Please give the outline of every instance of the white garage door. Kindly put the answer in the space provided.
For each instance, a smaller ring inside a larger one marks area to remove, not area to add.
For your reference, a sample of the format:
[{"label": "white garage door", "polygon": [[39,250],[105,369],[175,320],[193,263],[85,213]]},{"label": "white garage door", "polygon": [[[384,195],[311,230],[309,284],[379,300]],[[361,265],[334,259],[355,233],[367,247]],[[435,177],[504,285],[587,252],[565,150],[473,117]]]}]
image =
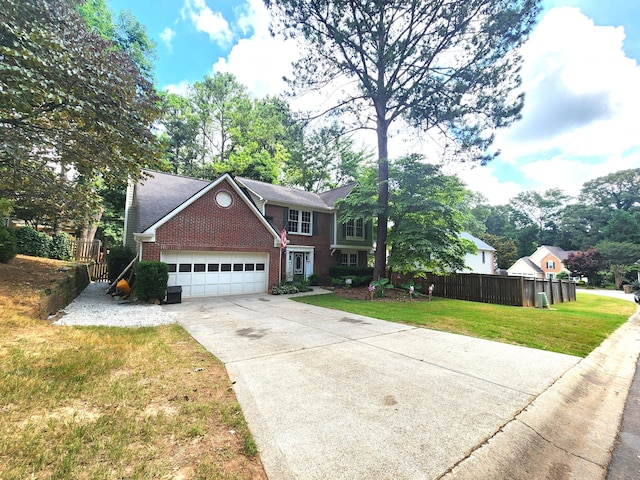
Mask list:
[{"label": "white garage door", "polygon": [[250,293],[262,293],[267,291],[268,283],[268,255],[260,253],[189,252],[185,251],[162,251],[161,260],[169,265],[169,286],[182,286],[182,297],[207,296]]}]

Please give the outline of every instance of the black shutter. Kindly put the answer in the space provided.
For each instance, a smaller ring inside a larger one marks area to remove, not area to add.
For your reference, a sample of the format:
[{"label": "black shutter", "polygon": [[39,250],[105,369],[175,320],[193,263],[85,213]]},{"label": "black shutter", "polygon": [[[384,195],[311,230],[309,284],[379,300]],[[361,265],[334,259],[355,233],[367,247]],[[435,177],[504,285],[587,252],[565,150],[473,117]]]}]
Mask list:
[{"label": "black shutter", "polygon": [[312,211],[312,230],[311,234],[314,235],[316,235],[317,230],[318,218],[318,213],[314,211],[313,213]]}]

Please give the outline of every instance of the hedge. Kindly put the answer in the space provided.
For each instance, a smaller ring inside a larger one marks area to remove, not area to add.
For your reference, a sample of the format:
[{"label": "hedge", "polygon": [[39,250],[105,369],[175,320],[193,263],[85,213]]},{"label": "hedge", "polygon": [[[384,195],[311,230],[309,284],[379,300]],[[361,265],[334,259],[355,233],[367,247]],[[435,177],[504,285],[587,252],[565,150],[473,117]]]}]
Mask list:
[{"label": "hedge", "polygon": [[157,300],[161,301],[166,297],[168,278],[168,266],[165,262],[151,261],[140,261],[136,267],[136,272],[134,288],[135,295],[138,299],[147,301],[152,300]]}]

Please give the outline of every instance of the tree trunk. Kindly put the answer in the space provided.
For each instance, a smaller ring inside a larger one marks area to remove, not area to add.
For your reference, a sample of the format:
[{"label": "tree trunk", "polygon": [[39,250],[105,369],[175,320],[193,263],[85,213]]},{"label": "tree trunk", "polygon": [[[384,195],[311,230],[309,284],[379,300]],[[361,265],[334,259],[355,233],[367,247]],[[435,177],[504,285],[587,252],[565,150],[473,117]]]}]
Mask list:
[{"label": "tree trunk", "polygon": [[388,222],[388,201],[389,197],[388,184],[389,173],[388,154],[388,126],[387,121],[379,116],[377,122],[378,156],[378,167],[379,171],[378,180],[378,203],[380,210],[378,217],[377,233],[374,268],[374,281],[384,277],[386,273],[386,245]]}]

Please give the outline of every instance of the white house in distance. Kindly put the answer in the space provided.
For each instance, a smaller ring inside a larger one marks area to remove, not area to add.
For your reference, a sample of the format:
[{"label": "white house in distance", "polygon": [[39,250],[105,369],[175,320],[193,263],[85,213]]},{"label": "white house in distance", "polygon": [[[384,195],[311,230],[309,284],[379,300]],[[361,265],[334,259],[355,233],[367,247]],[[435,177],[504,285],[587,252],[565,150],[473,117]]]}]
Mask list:
[{"label": "white house in distance", "polygon": [[559,247],[542,245],[529,257],[523,257],[517,260],[508,270],[508,275],[536,278],[554,278],[560,271],[568,271],[563,263],[571,252],[566,251]]},{"label": "white house in distance", "polygon": [[475,254],[466,254],[465,259],[465,264],[468,268],[457,273],[468,273],[491,274],[495,274],[495,249],[483,241],[472,235],[466,232],[461,232],[460,237],[473,242],[476,246],[477,250]]}]

